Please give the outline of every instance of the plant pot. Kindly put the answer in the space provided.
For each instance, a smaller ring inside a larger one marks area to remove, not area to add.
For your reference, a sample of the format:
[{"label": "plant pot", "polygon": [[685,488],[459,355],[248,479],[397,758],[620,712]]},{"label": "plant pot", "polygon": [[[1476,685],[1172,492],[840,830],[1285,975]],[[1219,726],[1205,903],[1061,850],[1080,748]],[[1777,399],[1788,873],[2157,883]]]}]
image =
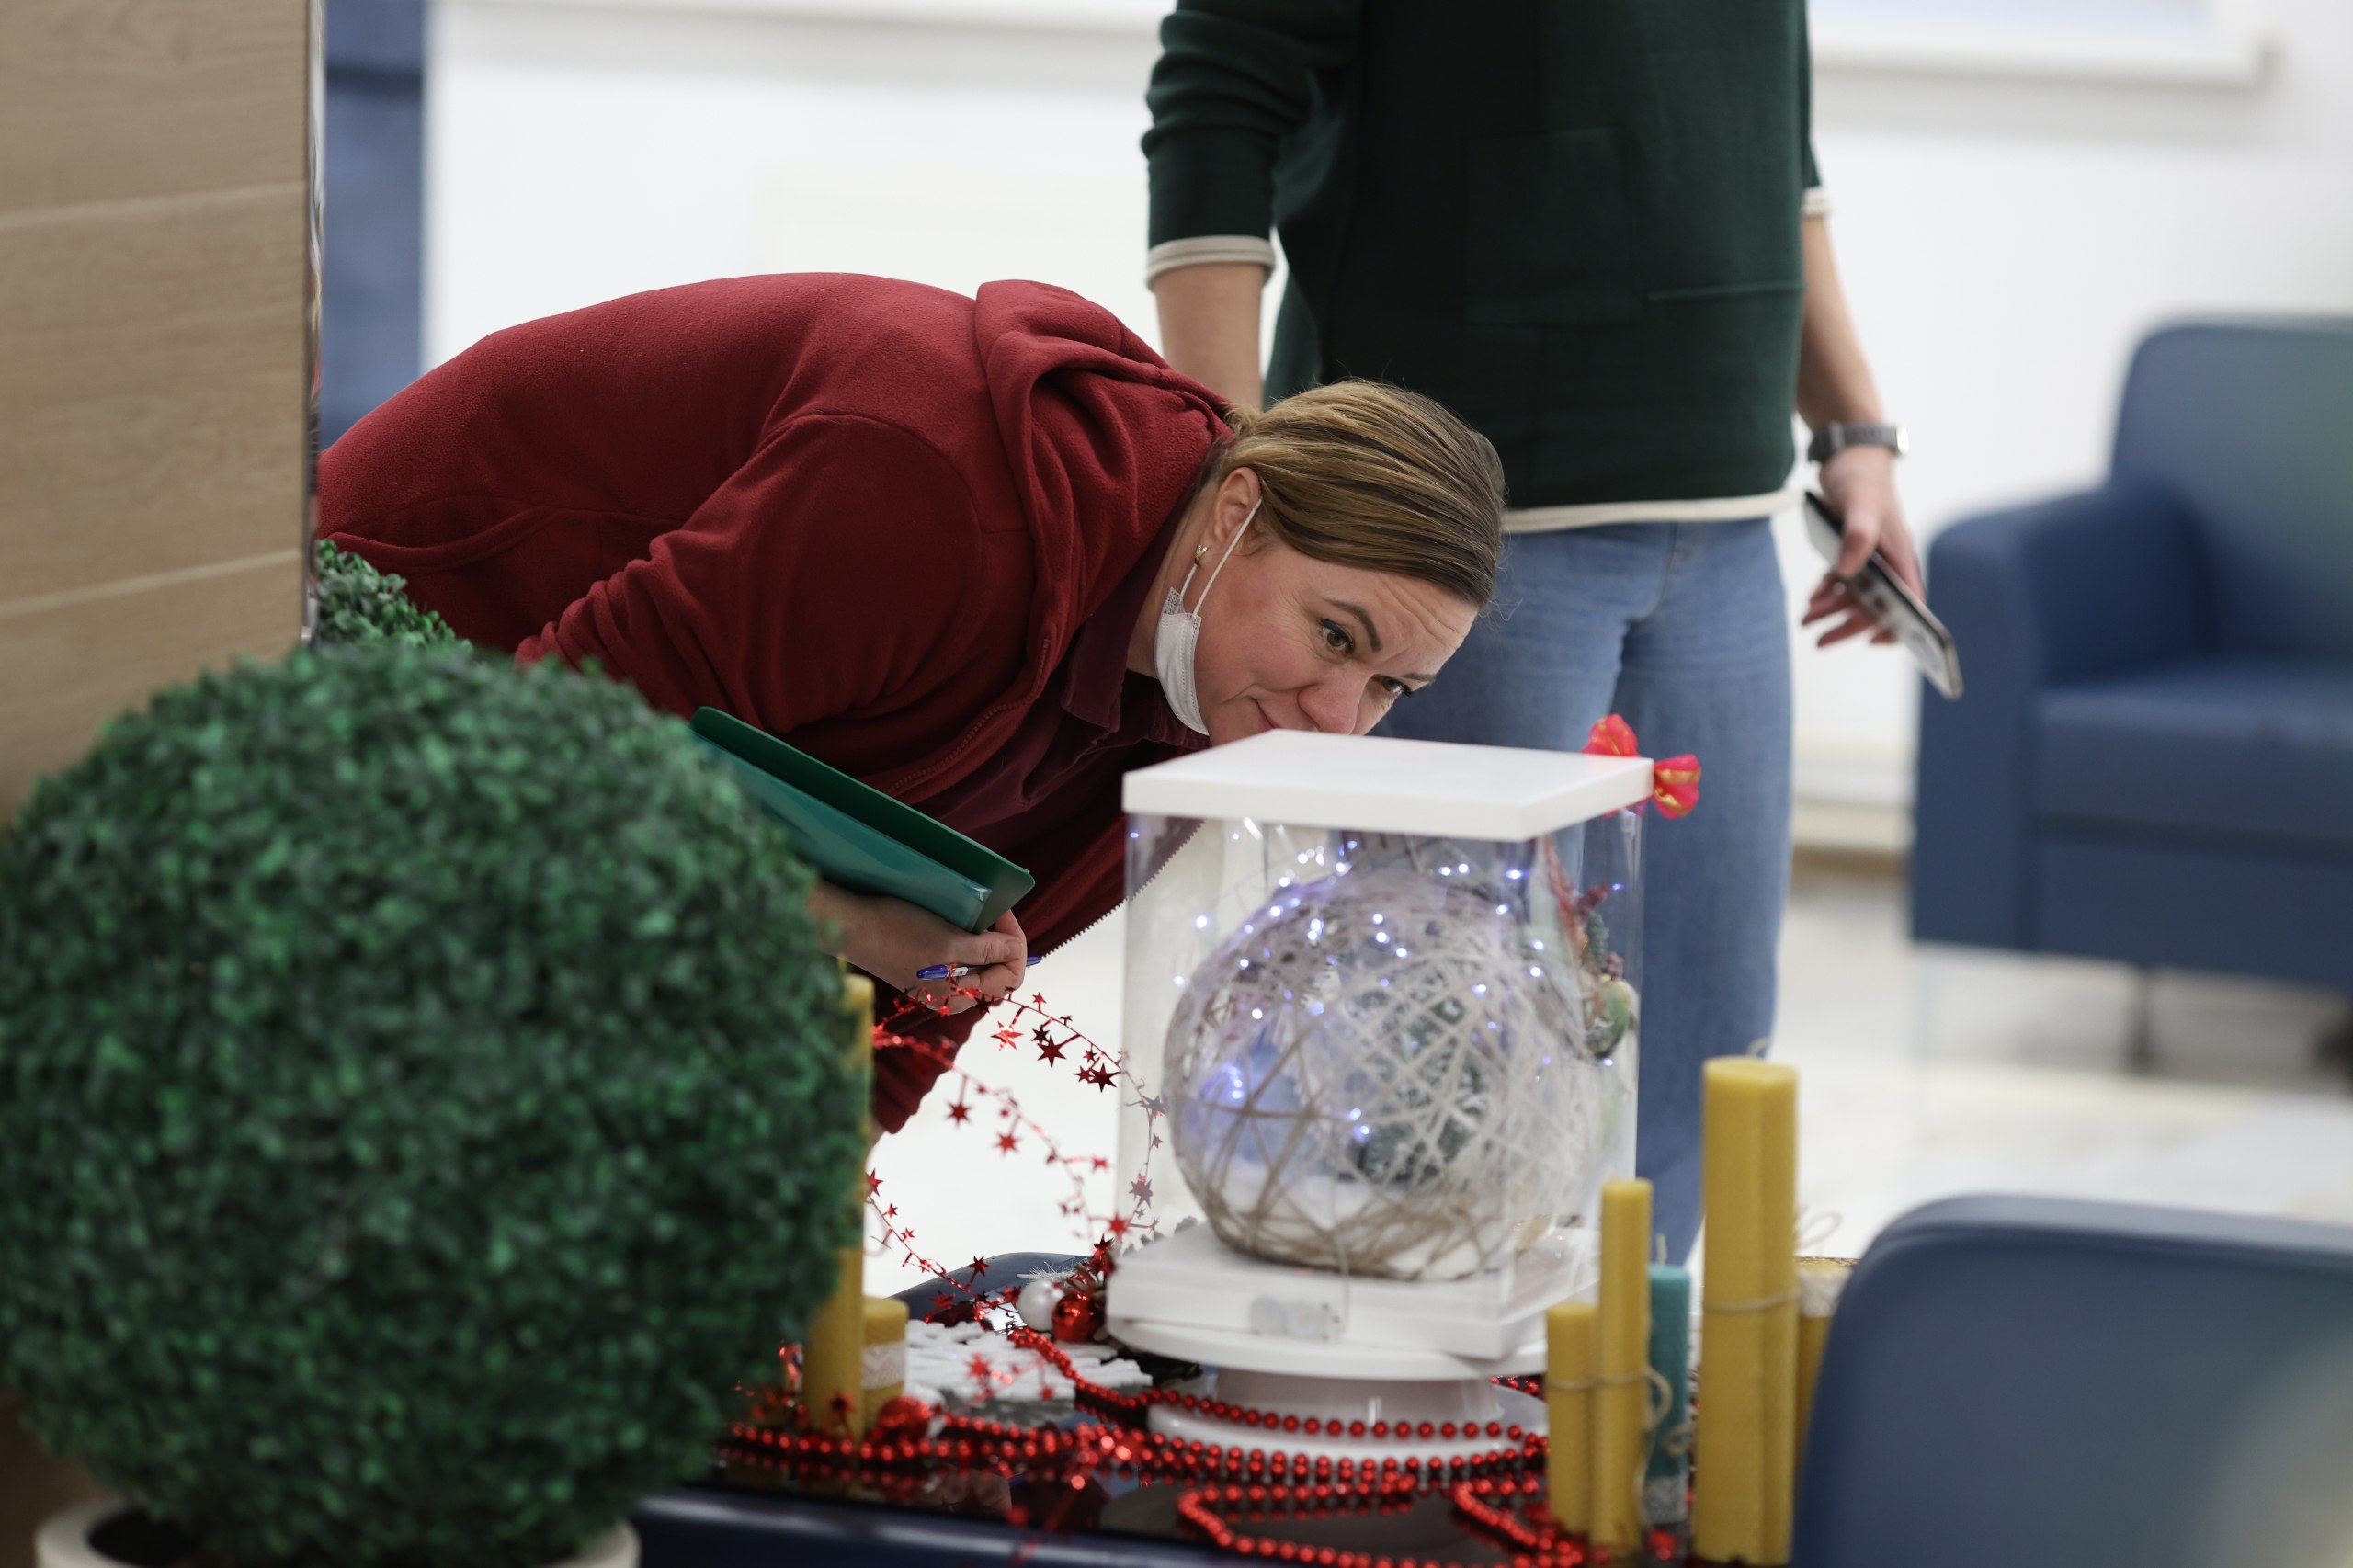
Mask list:
[{"label": "plant pot", "polygon": [[[151,1521],[117,1497],[88,1502],[51,1517],[35,1535],[35,1568],[179,1568],[188,1560],[186,1543],[173,1532]],[[582,1552],[549,1568],[637,1568],[641,1544],[633,1529],[624,1522],[591,1542]]]}]

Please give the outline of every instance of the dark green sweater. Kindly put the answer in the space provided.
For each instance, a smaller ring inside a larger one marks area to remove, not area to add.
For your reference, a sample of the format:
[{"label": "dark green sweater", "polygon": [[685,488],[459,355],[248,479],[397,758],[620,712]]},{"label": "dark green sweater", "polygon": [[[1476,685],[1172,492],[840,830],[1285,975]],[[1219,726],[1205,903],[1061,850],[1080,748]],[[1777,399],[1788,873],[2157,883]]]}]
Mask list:
[{"label": "dark green sweater", "polygon": [[1279,232],[1290,271],[1271,358],[1270,396],[1346,375],[1386,379],[1443,400],[1496,443],[1517,506],[1745,495],[1779,490],[1792,464],[1791,415],[1802,298],[1801,200],[1813,183],[1804,0],[1181,0],[1161,28],[1164,51],[1150,84],[1151,242]]}]

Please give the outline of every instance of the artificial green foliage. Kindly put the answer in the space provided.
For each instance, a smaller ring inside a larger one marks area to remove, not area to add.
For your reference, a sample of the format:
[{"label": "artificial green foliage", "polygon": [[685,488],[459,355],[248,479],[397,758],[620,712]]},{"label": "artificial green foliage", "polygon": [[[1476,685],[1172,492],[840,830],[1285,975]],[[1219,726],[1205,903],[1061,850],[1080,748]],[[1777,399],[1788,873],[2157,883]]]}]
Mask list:
[{"label": "artificial green foliage", "polygon": [[405,579],[381,572],[361,558],[323,540],[316,548],[317,611],[314,634],[316,644],[328,645],[391,643],[424,647],[458,643],[455,633],[439,616],[415,604],[405,594]]},{"label": "artificial green foliage", "polygon": [[348,648],[203,678],[116,722],[84,762],[41,786],[0,846],[0,1384],[20,1388],[37,1434],[201,1538],[209,1559],[244,1568],[522,1568],[560,1559],[687,1466],[720,1429],[737,1382],[767,1367],[830,1287],[862,1154],[863,1082],[847,1072],[840,982],[805,913],[810,875],[677,723],[608,680],[489,665],[459,652]]}]

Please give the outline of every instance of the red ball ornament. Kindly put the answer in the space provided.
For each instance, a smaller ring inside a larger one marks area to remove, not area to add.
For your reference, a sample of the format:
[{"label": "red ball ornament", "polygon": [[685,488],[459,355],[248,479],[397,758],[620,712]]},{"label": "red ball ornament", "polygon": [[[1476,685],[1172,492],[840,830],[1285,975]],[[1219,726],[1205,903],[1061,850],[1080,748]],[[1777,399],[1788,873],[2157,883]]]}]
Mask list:
[{"label": "red ball ornament", "polygon": [[1054,1306],[1052,1314],[1053,1335],[1056,1340],[1066,1343],[1082,1342],[1092,1338],[1102,1322],[1099,1307],[1091,1293],[1082,1290],[1074,1290],[1064,1295]]},{"label": "red ball ornament", "polygon": [[927,1433],[934,1413],[930,1404],[902,1393],[884,1403],[877,1412],[870,1436],[880,1440],[910,1440],[922,1437]]}]

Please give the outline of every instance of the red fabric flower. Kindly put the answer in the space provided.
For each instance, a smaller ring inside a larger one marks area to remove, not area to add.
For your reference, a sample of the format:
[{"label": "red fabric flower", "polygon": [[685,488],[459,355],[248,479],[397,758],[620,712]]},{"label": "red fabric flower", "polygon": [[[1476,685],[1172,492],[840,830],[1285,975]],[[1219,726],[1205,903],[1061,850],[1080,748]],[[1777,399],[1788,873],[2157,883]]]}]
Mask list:
[{"label": "red fabric flower", "polygon": [[[1653,763],[1653,799],[1665,817],[1673,818],[1688,814],[1698,803],[1700,766],[1695,756],[1688,754]],[[1591,726],[1583,752],[1593,755],[1635,757],[1641,756],[1635,733],[1624,719],[1613,713]]]},{"label": "red fabric flower", "polygon": [[1687,814],[1698,804],[1700,767],[1695,756],[1685,755],[1654,762],[1653,769],[1653,797],[1663,815],[1671,818]]},{"label": "red fabric flower", "polygon": [[1621,716],[1611,714],[1592,725],[1583,750],[1586,754],[1632,757],[1640,755],[1634,732]]}]

